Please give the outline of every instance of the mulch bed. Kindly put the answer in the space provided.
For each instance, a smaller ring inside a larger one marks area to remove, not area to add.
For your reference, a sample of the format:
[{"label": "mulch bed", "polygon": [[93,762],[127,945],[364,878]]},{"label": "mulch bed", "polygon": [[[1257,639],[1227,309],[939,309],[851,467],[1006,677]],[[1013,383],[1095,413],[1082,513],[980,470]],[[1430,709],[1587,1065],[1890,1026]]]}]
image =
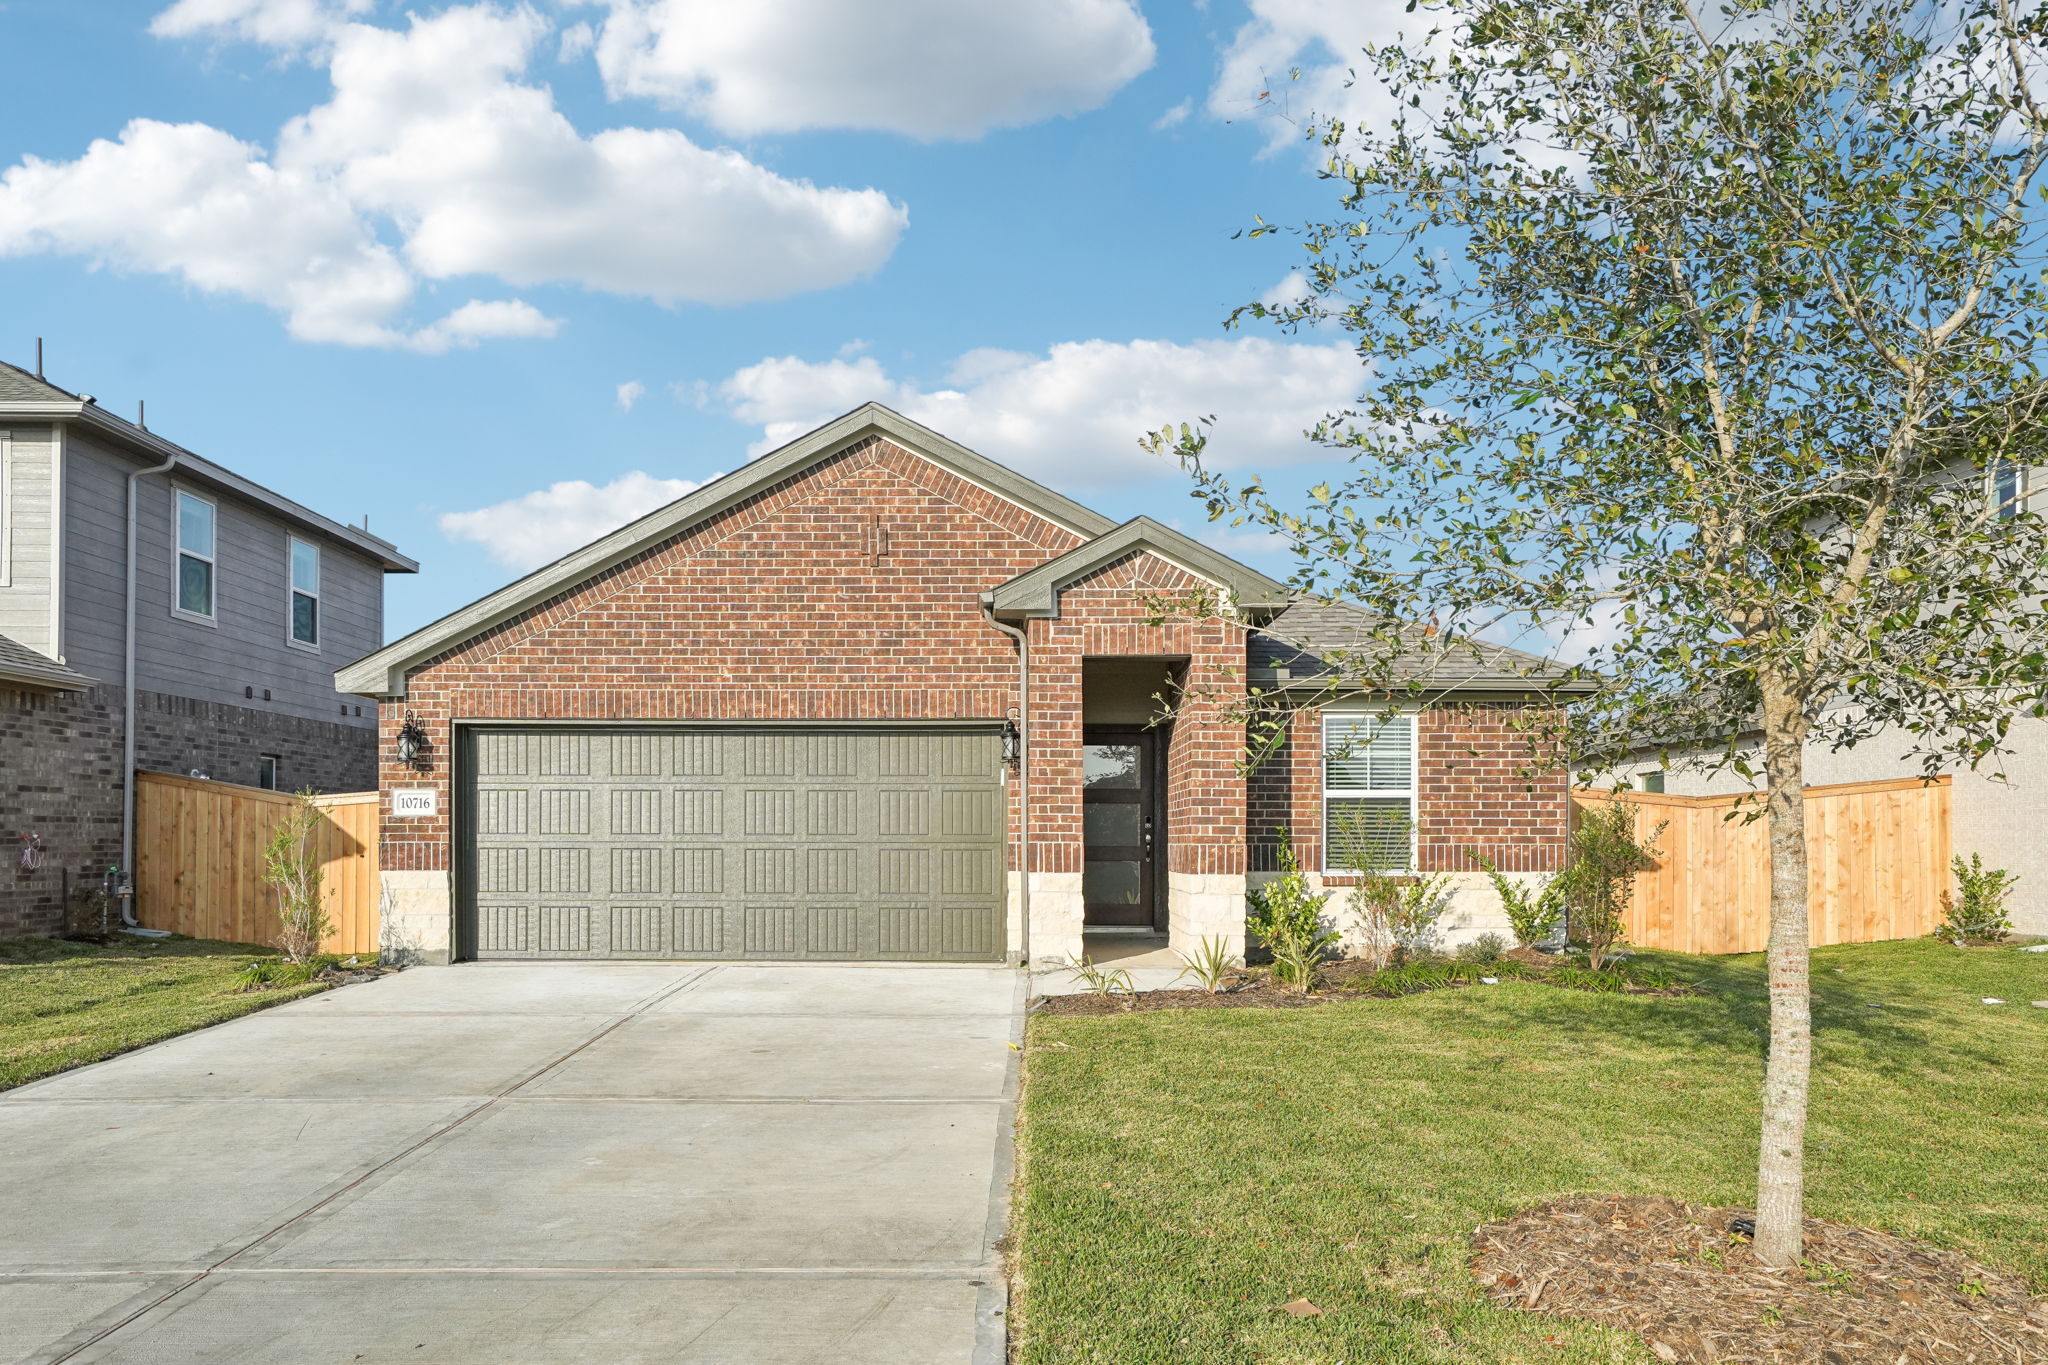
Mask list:
[{"label": "mulch bed", "polygon": [[1491,1300],[1503,1307],[1599,1322],[1639,1334],[1658,1360],[1676,1365],[1764,1362],[1774,1365],[2038,1365],[2048,1361],[2048,1300],[2031,1295],[2023,1281],[1952,1253],[1876,1231],[1809,1218],[1803,1268],[1780,1272],[1757,1264],[1747,1238],[1729,1231],[1734,1220],[1754,1217],[1748,1209],[1708,1209],[1665,1198],[1581,1198],[1552,1202],[1474,1231],[1472,1269]]},{"label": "mulch bed", "polygon": [[[1104,995],[1089,992],[1036,998],[1032,1003],[1033,1012],[1051,1015],[1104,1015],[1174,1009],[1299,1008],[1361,998],[1369,993],[1369,983],[1378,970],[1362,958],[1325,962],[1319,974],[1319,989],[1306,995],[1273,980],[1264,969],[1241,970],[1226,978],[1216,994],[1196,988],[1179,988]],[[1523,970],[1512,976],[1501,972],[1504,980],[1539,981],[1566,961],[1534,949],[1516,948],[1503,953],[1501,958],[1518,963]],[[1694,987],[1629,987],[1627,994],[1682,995],[1698,993]],[[1481,983],[1450,980],[1428,989],[1467,989]]]}]

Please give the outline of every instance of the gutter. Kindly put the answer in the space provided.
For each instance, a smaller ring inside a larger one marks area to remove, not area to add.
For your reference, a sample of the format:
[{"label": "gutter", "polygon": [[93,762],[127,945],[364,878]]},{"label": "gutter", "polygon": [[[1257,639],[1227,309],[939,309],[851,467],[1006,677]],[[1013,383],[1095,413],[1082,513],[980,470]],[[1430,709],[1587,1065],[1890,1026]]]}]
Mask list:
[{"label": "gutter", "polygon": [[132,471],[128,476],[126,494],[126,546],[124,580],[123,708],[122,823],[121,917],[125,928],[140,928],[134,913],[135,858],[135,770],[136,756],[135,725],[136,627],[138,512],[138,483],[143,477],[165,473],[179,465],[179,454],[173,451],[161,464]]},{"label": "gutter", "polygon": [[1001,622],[994,614],[991,594],[984,594],[980,602],[986,623],[1016,642],[1019,658],[1018,768],[1019,772],[1018,831],[1020,873],[1020,962],[1028,975],[1031,965],[1032,910],[1031,905],[1032,845],[1030,835],[1030,770],[1031,762],[1030,721],[1030,655],[1027,629],[1020,629]]}]

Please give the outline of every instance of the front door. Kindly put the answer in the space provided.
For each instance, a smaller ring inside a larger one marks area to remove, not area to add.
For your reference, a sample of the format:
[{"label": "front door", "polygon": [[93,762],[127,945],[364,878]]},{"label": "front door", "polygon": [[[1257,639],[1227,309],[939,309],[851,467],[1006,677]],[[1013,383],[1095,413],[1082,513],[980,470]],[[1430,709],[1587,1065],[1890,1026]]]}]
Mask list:
[{"label": "front door", "polygon": [[1116,730],[1089,728],[1084,734],[1084,915],[1085,927],[1151,929],[1155,924],[1154,854],[1156,847],[1155,731],[1132,729]]}]

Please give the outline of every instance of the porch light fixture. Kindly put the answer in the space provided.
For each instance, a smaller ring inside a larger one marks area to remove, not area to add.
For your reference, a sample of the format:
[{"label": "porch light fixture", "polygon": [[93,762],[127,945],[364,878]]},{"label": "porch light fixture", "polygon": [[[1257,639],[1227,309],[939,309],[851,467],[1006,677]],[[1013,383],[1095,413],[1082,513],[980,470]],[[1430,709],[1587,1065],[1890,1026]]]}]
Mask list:
[{"label": "porch light fixture", "polygon": [[409,711],[396,737],[396,752],[401,763],[407,767],[420,768],[423,751],[429,747],[427,734],[414,715]]},{"label": "porch light fixture", "polygon": [[1005,720],[1002,732],[1002,763],[1014,772],[1019,768],[1021,753],[1021,734],[1015,718],[1010,718]]}]

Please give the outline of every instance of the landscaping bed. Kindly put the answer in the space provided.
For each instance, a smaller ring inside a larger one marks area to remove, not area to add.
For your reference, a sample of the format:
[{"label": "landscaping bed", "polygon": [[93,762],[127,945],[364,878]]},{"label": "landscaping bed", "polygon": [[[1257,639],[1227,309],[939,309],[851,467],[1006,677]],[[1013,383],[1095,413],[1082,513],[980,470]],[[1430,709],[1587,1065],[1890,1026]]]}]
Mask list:
[{"label": "landscaping bed", "polygon": [[2048,1301],[2033,1296],[2022,1281],[1964,1256],[1868,1229],[1808,1218],[1803,1264],[1791,1270],[1768,1269],[1755,1261],[1746,1231],[1755,1225],[1750,1209],[1700,1207],[1669,1198],[1566,1198],[1480,1228],[1473,1236],[1473,1273],[1494,1303],[1505,1308],[1610,1323],[1641,1336],[1658,1360],[1679,1365],[1758,1360],[1794,1365],[1844,1365],[1864,1361],[1914,1365],[2048,1361]]},{"label": "landscaping bed", "polygon": [[117,934],[106,941],[24,938],[0,941],[0,1091],[4,1089],[277,1004],[327,990],[359,969],[334,969],[284,984],[263,985],[246,979],[281,966],[275,951],[255,946],[173,936],[159,939]]},{"label": "landscaping bed", "polygon": [[[1587,1196],[1682,1200],[1705,1209],[1737,1209],[1752,1202],[1767,1003],[1763,959],[1640,953],[1633,964],[1699,983],[1703,993],[1664,998],[1550,988],[1525,980],[1382,1000],[1339,997],[1309,1009],[1137,1009],[1094,1017],[1036,1012],[1028,1022],[1012,1259],[1014,1348],[1022,1365],[1155,1362],[1658,1365],[1659,1357],[1629,1325],[1593,1312],[1554,1313],[1499,1301],[1472,1277],[1473,1231],[1562,1200]],[[1809,1135],[1808,1212],[1832,1226],[1864,1228],[1985,1267],[1987,1295],[2048,1291],[2048,1173],[2043,1172],[2040,1063],[2048,1044],[2048,956],[2006,947],[1961,951],[1925,940],[1814,950],[1815,1077]],[[1824,1241],[1811,1258],[1874,1284],[1851,1252]],[[1799,1275],[1778,1314],[1796,1325],[1813,1282]],[[1945,1358],[2035,1362],[2041,1355],[1992,1354],[1981,1341]],[[1724,1349],[1723,1360],[1793,1360],[1759,1350]]]},{"label": "landscaping bed", "polygon": [[1661,967],[1619,962],[1595,972],[1570,958],[1522,948],[1489,960],[1420,959],[1381,970],[1358,958],[1323,963],[1312,989],[1304,993],[1261,967],[1238,968],[1224,977],[1213,991],[1195,987],[1143,991],[1120,988],[1112,971],[1099,976],[1106,988],[1077,994],[1041,997],[1033,1003],[1035,1012],[1058,1015],[1093,1015],[1177,1009],[1299,1008],[1364,997],[1394,998],[1437,990],[1496,986],[1512,980],[1593,992],[1672,996],[1698,993],[1697,985]]}]

